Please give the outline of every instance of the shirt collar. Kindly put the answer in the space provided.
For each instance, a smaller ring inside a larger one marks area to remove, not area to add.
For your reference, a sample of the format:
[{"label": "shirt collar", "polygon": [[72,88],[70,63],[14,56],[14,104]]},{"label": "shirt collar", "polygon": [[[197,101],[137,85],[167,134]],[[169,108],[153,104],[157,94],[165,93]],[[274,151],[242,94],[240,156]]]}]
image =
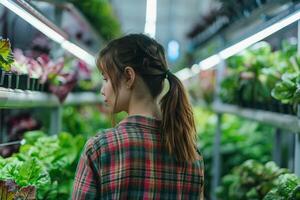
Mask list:
[{"label": "shirt collar", "polygon": [[120,125],[125,123],[128,124],[139,124],[141,125],[150,127],[155,128],[159,128],[161,121],[157,119],[151,117],[140,115],[131,115],[121,121],[119,124]]}]

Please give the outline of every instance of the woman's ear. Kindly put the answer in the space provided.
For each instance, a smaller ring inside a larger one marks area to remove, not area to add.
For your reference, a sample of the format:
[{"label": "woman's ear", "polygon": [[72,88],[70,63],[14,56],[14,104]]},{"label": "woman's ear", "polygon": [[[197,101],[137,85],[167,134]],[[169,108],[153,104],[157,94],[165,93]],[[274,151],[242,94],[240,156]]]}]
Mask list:
[{"label": "woman's ear", "polygon": [[125,82],[126,86],[128,89],[132,88],[133,85],[136,77],[136,74],[133,68],[129,66],[127,66],[126,68],[125,66],[124,72],[125,78]]}]

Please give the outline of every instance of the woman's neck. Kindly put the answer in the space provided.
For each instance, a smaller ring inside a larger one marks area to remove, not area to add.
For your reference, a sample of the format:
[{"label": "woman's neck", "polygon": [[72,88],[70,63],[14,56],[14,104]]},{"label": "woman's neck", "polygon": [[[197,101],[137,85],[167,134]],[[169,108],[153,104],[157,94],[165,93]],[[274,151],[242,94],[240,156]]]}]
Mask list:
[{"label": "woman's neck", "polygon": [[128,115],[141,115],[151,117],[158,119],[161,119],[161,113],[159,107],[156,102],[152,100],[142,99],[139,100],[135,99],[136,100],[131,100],[130,103],[128,110]]}]

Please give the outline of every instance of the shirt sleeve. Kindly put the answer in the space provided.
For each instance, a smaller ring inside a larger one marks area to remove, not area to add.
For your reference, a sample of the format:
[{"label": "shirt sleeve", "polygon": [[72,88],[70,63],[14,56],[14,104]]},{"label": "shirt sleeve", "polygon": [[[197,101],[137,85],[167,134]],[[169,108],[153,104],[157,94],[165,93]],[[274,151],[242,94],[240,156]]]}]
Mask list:
[{"label": "shirt sleeve", "polygon": [[89,140],[86,144],[83,152],[79,161],[77,168],[74,182],[73,187],[72,200],[96,199],[99,197],[100,189],[100,178],[97,173],[97,171],[95,167],[95,163],[97,159],[96,155],[93,151],[93,149],[92,140]]}]

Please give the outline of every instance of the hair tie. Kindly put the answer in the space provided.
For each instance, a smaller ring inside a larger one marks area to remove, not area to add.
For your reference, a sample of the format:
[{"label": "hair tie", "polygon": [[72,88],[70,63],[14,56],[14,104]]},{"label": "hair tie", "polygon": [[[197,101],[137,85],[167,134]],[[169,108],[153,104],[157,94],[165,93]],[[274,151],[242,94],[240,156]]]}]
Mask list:
[{"label": "hair tie", "polygon": [[169,69],[167,70],[166,70],[164,74],[165,74],[165,78],[169,79],[167,78],[169,77],[171,73]]}]

